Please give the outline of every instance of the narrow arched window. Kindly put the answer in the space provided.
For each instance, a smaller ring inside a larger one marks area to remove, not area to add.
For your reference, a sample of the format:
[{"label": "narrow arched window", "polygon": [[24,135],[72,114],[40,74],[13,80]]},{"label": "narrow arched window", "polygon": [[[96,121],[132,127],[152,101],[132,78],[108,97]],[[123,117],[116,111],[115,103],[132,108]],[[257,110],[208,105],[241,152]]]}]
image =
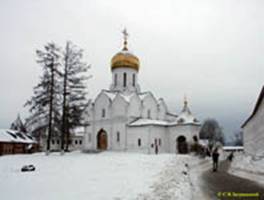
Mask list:
[{"label": "narrow arched window", "polygon": [[120,132],[117,132],[116,137],[117,142],[121,141],[120,140]]},{"label": "narrow arched window", "polygon": [[132,81],[132,85],[135,86],[135,78],[136,80],[135,74],[133,74]]},{"label": "narrow arched window", "polygon": [[151,116],[151,110],[149,108],[147,112],[147,116],[150,120]]},{"label": "narrow arched window", "polygon": [[91,138],[91,133],[89,133],[88,138],[88,139],[90,143],[92,139]]},{"label": "narrow arched window", "polygon": [[138,141],[138,145],[140,148],[141,144],[141,139],[139,137]]},{"label": "narrow arched window", "polygon": [[127,74],[125,72],[123,75],[123,86],[126,87],[127,83]]},{"label": "narrow arched window", "polygon": [[118,78],[116,73],[114,76],[114,86],[117,86],[117,78]]},{"label": "narrow arched window", "polygon": [[158,143],[157,141],[158,141],[156,137],[154,141],[155,145],[159,144]]},{"label": "narrow arched window", "polygon": [[102,118],[104,118],[106,113],[104,108],[103,110],[102,108]]}]

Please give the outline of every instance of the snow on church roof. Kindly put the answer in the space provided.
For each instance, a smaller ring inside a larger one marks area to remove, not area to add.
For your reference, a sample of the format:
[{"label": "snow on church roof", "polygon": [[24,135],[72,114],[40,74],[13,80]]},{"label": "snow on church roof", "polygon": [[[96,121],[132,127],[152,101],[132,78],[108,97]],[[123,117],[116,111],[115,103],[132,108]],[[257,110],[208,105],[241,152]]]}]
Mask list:
[{"label": "snow on church roof", "polygon": [[191,113],[184,112],[180,113],[180,114],[177,119],[177,122],[180,123],[186,124],[191,123],[199,124],[199,122]]},{"label": "snow on church roof", "polygon": [[191,118],[188,120],[182,121],[182,122],[178,120],[174,121],[157,120],[153,119],[140,118],[130,123],[129,126],[135,127],[138,126],[146,126],[150,125],[159,126],[169,126],[186,125],[200,125],[198,121],[197,122],[193,121],[193,118]]},{"label": "snow on church roof", "polygon": [[184,106],[182,110],[177,119],[177,123],[182,124],[195,124],[199,125],[200,124],[198,120],[193,116],[188,106],[188,103],[186,97],[184,101]]},{"label": "snow on church roof", "polygon": [[[130,102],[131,98],[137,93],[128,93],[128,94],[116,91],[103,90],[102,92],[108,96],[111,101],[113,101],[117,95],[118,94],[122,97],[123,97],[126,102]],[[136,95],[142,100],[147,96],[151,94],[150,92],[143,92],[145,93],[140,93]]]},{"label": "snow on church roof", "polygon": [[151,125],[166,126],[169,124],[167,121],[160,120],[146,119],[141,118],[137,120],[130,123],[129,126],[140,126]]},{"label": "snow on church roof", "polygon": [[106,90],[103,90],[103,93],[107,95],[111,100],[112,102],[113,100],[116,96],[118,92],[114,92]]},{"label": "snow on church roof", "polygon": [[147,96],[151,94],[150,92],[146,92],[138,94],[139,98],[142,100]]}]

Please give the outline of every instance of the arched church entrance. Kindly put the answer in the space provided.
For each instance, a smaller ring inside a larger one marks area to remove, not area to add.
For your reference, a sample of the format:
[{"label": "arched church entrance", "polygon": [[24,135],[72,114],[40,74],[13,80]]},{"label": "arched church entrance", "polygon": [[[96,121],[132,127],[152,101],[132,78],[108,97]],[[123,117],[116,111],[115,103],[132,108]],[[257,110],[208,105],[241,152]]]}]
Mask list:
[{"label": "arched church entrance", "polygon": [[187,144],[185,136],[181,136],[183,135],[179,136],[176,140],[177,147],[176,147],[178,151],[179,154],[187,154],[188,152],[188,144]]},{"label": "arched church entrance", "polygon": [[98,132],[97,137],[97,149],[100,150],[106,150],[107,148],[107,135],[106,131],[105,131],[102,129]]}]

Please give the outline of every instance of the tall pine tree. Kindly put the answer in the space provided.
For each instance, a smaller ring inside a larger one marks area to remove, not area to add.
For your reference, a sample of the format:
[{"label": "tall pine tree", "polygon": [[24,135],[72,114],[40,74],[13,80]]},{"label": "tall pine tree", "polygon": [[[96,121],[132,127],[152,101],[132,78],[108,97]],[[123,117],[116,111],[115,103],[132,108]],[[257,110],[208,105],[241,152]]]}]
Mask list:
[{"label": "tall pine tree", "polygon": [[42,67],[43,71],[40,81],[38,85],[34,87],[34,94],[31,99],[27,101],[26,105],[30,107],[30,112],[31,114],[27,121],[30,123],[33,128],[32,132],[40,127],[45,131],[43,132],[48,132],[46,150],[48,155],[50,148],[50,143],[51,137],[60,135],[61,119],[61,114],[60,110],[61,102],[61,94],[60,79],[62,74],[59,69],[60,63],[61,53],[59,47],[53,43],[49,43],[45,45],[43,50],[36,50],[37,59],[37,63]]},{"label": "tall pine tree", "polygon": [[64,70],[63,75],[63,95],[62,118],[62,123],[61,146],[61,151],[68,151],[69,147],[70,137],[76,127],[82,125],[83,119],[83,112],[87,105],[88,101],[86,97],[87,93],[86,88],[87,80],[91,77],[85,75],[90,67],[87,63],[83,61],[83,50],[78,47],[71,42],[67,41],[65,49],[63,53],[63,66]]}]

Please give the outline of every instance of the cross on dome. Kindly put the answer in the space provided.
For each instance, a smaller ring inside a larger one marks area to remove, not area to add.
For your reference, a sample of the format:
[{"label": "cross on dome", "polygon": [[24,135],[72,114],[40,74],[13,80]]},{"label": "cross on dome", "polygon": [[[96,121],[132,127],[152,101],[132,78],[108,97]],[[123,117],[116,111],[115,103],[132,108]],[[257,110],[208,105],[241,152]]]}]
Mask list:
[{"label": "cross on dome", "polygon": [[127,45],[127,43],[128,33],[126,28],[124,28],[123,32],[122,30],[124,41],[124,45],[123,50],[128,50]]},{"label": "cross on dome", "polygon": [[191,112],[188,106],[187,96],[185,94],[184,97],[184,105],[182,110],[183,114],[185,112],[189,114],[191,114]]},{"label": "cross on dome", "polygon": [[134,69],[137,71],[139,70],[139,66],[140,64],[139,60],[134,54],[129,51],[128,52],[127,43],[128,33],[126,28],[124,28],[124,29],[122,32],[124,41],[123,44],[123,49],[114,55],[111,61],[111,70],[113,70],[117,68],[127,68]]},{"label": "cross on dome", "polygon": [[184,96],[184,105],[187,105],[188,103],[186,93]]}]

